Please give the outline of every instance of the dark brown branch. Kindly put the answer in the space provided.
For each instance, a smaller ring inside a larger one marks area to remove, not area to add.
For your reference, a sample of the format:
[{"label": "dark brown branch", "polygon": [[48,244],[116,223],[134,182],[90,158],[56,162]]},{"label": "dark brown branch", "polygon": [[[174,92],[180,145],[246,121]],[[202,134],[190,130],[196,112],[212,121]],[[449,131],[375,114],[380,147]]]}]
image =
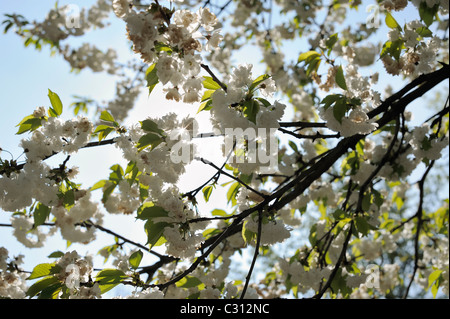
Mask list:
[{"label": "dark brown branch", "polygon": [[302,121],[298,121],[296,122],[279,122],[280,127],[289,127],[308,128],[326,128],[326,123],[307,122]]},{"label": "dark brown branch", "polygon": [[[110,139],[101,141],[90,142],[79,149],[82,149],[89,148],[99,146],[113,144],[115,143],[115,139],[114,138]],[[52,154],[42,159],[42,161],[44,161],[58,154],[60,154],[56,152],[53,152]],[[24,167],[26,163],[23,163],[16,166],[17,171],[18,170],[22,170]],[[0,171],[0,175],[1,175],[5,173],[4,171]]]},{"label": "dark brown branch", "polygon": [[408,296],[410,289],[415,277],[417,271],[419,267],[419,239],[423,223],[423,206],[424,188],[424,184],[428,174],[433,166],[435,162],[431,161],[428,167],[420,181],[418,182],[419,188],[419,202],[418,209],[414,217],[417,218],[417,225],[415,237],[414,242],[414,251],[415,249],[414,258],[414,267],[412,276],[406,290],[404,297],[405,300]]},{"label": "dark brown branch", "polygon": [[262,214],[260,209],[258,212],[258,229],[256,242],[254,254],[246,279],[246,281],[243,290],[241,294],[240,299],[244,299],[250,280],[254,267],[255,266],[257,257],[258,257],[260,244],[261,240],[262,230]]},{"label": "dark brown branch", "polygon": [[219,172],[224,175],[236,181],[249,190],[260,196],[261,198],[262,199],[266,197],[267,196],[258,191],[253,188],[247,184],[237,177],[230,174],[217,166],[213,163],[203,158],[198,159],[203,163],[208,165],[214,168]]},{"label": "dark brown branch", "polygon": [[339,133],[333,134],[322,134],[318,132],[315,132],[317,133],[313,135],[301,134],[290,131],[280,127],[278,130],[283,133],[288,134],[295,137],[299,139],[312,139],[313,141],[317,139],[335,138],[339,138],[341,137]]},{"label": "dark brown branch", "polygon": [[400,126],[399,120],[397,120],[396,130],[394,134],[394,136],[387,150],[379,164],[378,164],[374,170],[367,179],[361,186],[359,192],[359,196],[356,211],[356,213],[363,212],[362,205],[365,191],[369,185],[382,168],[389,160],[391,156],[391,151],[392,151],[395,144],[396,144]]},{"label": "dark brown branch", "polygon": [[209,66],[204,64],[199,65],[206,71],[219,86],[226,92],[227,92],[227,87],[223,82],[218,79],[216,75],[212,72]]},{"label": "dark brown branch", "polygon": [[316,295],[311,298],[315,299],[320,299],[326,291],[331,285],[341,265],[344,260],[349,242],[351,238],[353,225],[353,220],[349,223],[349,227],[347,235],[345,239],[344,244],[341,251],[337,262],[325,284],[322,288]]}]

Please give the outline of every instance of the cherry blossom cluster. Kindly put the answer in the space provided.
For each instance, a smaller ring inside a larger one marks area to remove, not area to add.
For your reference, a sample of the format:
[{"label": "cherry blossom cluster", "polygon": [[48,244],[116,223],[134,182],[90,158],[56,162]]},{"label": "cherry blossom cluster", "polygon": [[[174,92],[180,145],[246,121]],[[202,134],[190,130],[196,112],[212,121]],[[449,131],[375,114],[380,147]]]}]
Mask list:
[{"label": "cherry blossom cluster", "polygon": [[25,272],[20,272],[18,266],[23,265],[23,255],[18,256],[9,261],[10,258],[8,250],[4,247],[0,247],[0,297],[3,298],[20,299],[25,298],[28,287],[26,280],[28,276]]},{"label": "cherry blossom cluster", "polygon": [[[158,79],[163,85],[167,85],[166,89],[166,99],[178,101],[182,100],[186,103],[200,102],[202,95],[202,84],[203,78],[199,75],[201,68],[201,59],[200,54],[203,50],[210,51],[218,46],[222,38],[219,32],[213,28],[219,20],[206,8],[202,8],[197,12],[192,12],[188,10],[176,10],[172,12],[156,4],[144,11],[136,11],[130,4],[128,0],[113,1],[113,9],[116,15],[125,21],[127,26],[128,38],[133,42],[133,50],[140,55],[142,60],[150,65],[155,63]],[[198,29],[204,30],[202,34]]]}]

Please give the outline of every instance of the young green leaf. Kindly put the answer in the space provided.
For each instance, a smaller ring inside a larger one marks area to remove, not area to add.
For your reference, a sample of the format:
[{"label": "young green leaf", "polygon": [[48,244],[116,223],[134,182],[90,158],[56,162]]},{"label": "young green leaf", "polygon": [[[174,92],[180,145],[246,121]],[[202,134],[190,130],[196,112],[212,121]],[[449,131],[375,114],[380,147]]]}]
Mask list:
[{"label": "young green leaf", "polygon": [[43,263],[36,266],[35,266],[33,270],[27,280],[30,280],[47,276],[58,273],[61,270],[60,266],[56,265],[56,263]]},{"label": "young green leaf", "polygon": [[147,133],[140,138],[136,146],[137,146],[138,149],[141,150],[149,146],[151,146],[151,149],[153,149],[161,143],[163,142],[163,138],[158,134],[152,133]]},{"label": "young green leaf", "polygon": [[190,276],[186,276],[176,283],[177,288],[178,287],[187,288],[193,288],[203,284],[201,280],[196,277]]},{"label": "young green leaf", "polygon": [[335,80],[336,82],[339,86],[341,88],[344,90],[347,90],[346,80],[345,79],[343,69],[340,65],[336,71]]},{"label": "young green leaf", "polygon": [[51,209],[47,206],[41,203],[38,203],[35,208],[34,213],[33,211],[34,223],[34,227],[40,226],[40,225],[44,224],[48,217],[50,213]]},{"label": "young green leaf", "polygon": [[212,90],[216,90],[221,88],[221,87],[217,82],[216,83],[212,77],[204,76],[204,78],[203,85],[205,89]]},{"label": "young green leaf", "polygon": [[212,101],[213,100],[209,99],[207,100],[201,104],[197,112],[197,114],[202,111],[207,111],[211,109],[212,109]]},{"label": "young green leaf", "polygon": [[33,115],[29,115],[24,118],[17,126],[19,127],[18,132],[15,134],[19,135],[29,131],[33,131],[37,129],[42,126],[42,120],[44,119],[34,117]]},{"label": "young green leaf", "polygon": [[101,141],[106,138],[109,134],[115,130],[114,128],[108,125],[100,125],[95,129],[94,133],[99,133],[99,134],[98,138],[100,142]]},{"label": "young green leaf", "polygon": [[249,88],[250,93],[251,92],[255,89],[257,88],[257,86],[269,78],[270,78],[270,75],[266,74],[264,74],[255,79],[252,83]]},{"label": "young green leaf", "polygon": [[224,217],[230,215],[227,212],[221,209],[215,209],[211,212],[212,216],[222,216]]},{"label": "young green leaf", "polygon": [[137,218],[142,220],[146,220],[159,217],[168,217],[168,212],[161,207],[155,205],[151,202],[146,202],[138,208],[137,213]]},{"label": "young green leaf", "polygon": [[339,34],[335,33],[328,38],[325,43],[326,47],[328,49],[328,53],[329,55],[332,49],[336,43],[338,39],[338,35]]},{"label": "young green leaf", "polygon": [[143,256],[143,252],[140,250],[139,250],[135,252],[129,257],[129,264],[130,264],[132,268],[136,270],[139,266],[142,260]]},{"label": "young green leaf", "polygon": [[256,117],[259,111],[259,103],[255,100],[251,99],[253,100],[245,101],[243,105],[244,107],[243,111],[245,116],[250,121],[256,124]]},{"label": "young green leaf", "polygon": [[336,119],[339,123],[342,123],[342,119],[345,115],[347,111],[347,105],[345,100],[343,99],[339,99],[335,104],[333,108],[333,114]]},{"label": "young green leaf", "polygon": [[52,277],[47,277],[40,280],[36,282],[27,289],[26,296],[27,296],[31,298],[37,295],[42,291],[47,288],[57,284],[62,284],[56,276],[50,276]]},{"label": "young green leaf", "polygon": [[105,110],[101,112],[100,119],[104,121],[109,122],[115,123],[116,122],[113,116],[106,110]]},{"label": "young green leaf", "polygon": [[50,100],[52,107],[50,110],[54,113],[50,114],[54,117],[56,117],[62,114],[63,108],[62,102],[57,94],[48,89],[48,96]]},{"label": "young green leaf", "polygon": [[397,21],[396,21],[392,15],[389,11],[386,11],[386,16],[385,20],[386,24],[389,28],[393,29],[397,28],[398,29],[399,27],[401,31],[401,28]]},{"label": "young green leaf", "polygon": [[325,97],[320,103],[320,104],[324,104],[324,106],[325,110],[332,105],[338,100],[342,98],[344,96],[340,94],[333,94]]},{"label": "young green leaf", "polygon": [[145,231],[147,235],[147,243],[150,247],[150,248],[158,244],[158,243],[163,235],[165,228],[171,225],[165,222],[153,223],[150,218],[145,224],[144,227]]},{"label": "young green leaf", "polygon": [[303,53],[299,55],[298,61],[299,63],[303,61],[305,61],[307,63],[311,62],[313,59],[320,56],[320,53],[319,53],[315,51],[310,51]]},{"label": "young green leaf", "polygon": [[96,282],[98,282],[99,286],[100,289],[102,294],[110,290],[128,278],[128,276],[122,271],[118,269],[104,269],[99,272],[96,277]]},{"label": "young green leaf", "polygon": [[439,4],[435,4],[434,6],[430,8],[425,0],[420,3],[419,10],[419,14],[421,19],[426,25],[428,27],[432,24],[437,13],[439,9]]},{"label": "young green leaf", "polygon": [[213,186],[212,185],[208,185],[204,187],[202,191],[204,196],[205,201],[208,202],[213,189]]},{"label": "young green leaf", "polygon": [[159,84],[159,79],[157,75],[157,73],[156,64],[153,64],[147,69],[145,77],[146,77],[147,85],[147,86],[149,90],[149,96],[153,90],[158,82]]},{"label": "young green leaf", "polygon": [[144,131],[154,133],[156,133],[160,135],[164,135],[164,131],[159,128],[158,127],[157,123],[154,122],[154,121],[147,119],[146,120],[139,122],[141,123],[141,127]]}]

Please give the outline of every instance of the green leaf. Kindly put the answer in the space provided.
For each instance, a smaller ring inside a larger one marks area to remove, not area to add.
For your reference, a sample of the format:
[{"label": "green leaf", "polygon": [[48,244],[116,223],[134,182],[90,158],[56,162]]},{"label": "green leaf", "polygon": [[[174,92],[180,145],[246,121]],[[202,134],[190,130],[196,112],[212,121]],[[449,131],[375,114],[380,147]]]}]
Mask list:
[{"label": "green leaf", "polygon": [[186,276],[179,281],[176,284],[177,287],[188,288],[193,288],[203,284],[201,280],[196,277],[190,276]]},{"label": "green leaf", "polygon": [[347,216],[346,212],[344,210],[340,209],[335,209],[337,210],[333,213],[333,217],[337,220],[340,220],[346,218]]},{"label": "green leaf", "polygon": [[433,35],[432,31],[428,28],[426,27],[420,27],[416,29],[416,32],[420,35],[418,36],[425,37],[432,37]]},{"label": "green leaf", "polygon": [[160,52],[163,51],[167,52],[172,53],[172,48],[169,46],[161,42],[157,42],[155,45],[155,47],[156,51]]},{"label": "green leaf", "polygon": [[17,126],[19,127],[18,132],[15,134],[19,135],[24,133],[28,131],[33,131],[37,129],[42,126],[42,118],[37,118],[32,115],[29,115],[24,118]]},{"label": "green leaf", "polygon": [[38,203],[35,208],[34,213],[33,211],[34,223],[34,227],[40,226],[40,225],[44,224],[48,217],[50,213],[51,209],[47,206],[41,203]]},{"label": "green leaf", "polygon": [[256,124],[256,117],[259,111],[259,103],[253,99],[249,101],[245,101],[243,105],[244,106],[243,111],[244,114],[247,119],[252,122]]},{"label": "green leaf", "polygon": [[155,205],[151,202],[146,202],[138,208],[137,213],[137,218],[143,220],[148,220],[153,218],[162,217],[168,217],[168,212],[161,207]]},{"label": "green leaf", "polygon": [[371,194],[369,193],[365,193],[362,200],[362,205],[361,207],[364,212],[368,212],[370,208],[371,204]]},{"label": "green leaf", "polygon": [[370,230],[374,230],[377,228],[370,224],[369,224],[366,218],[359,216],[355,218],[355,224],[356,230],[364,236],[367,236]]},{"label": "green leaf", "polygon": [[64,285],[60,282],[56,282],[56,283],[50,285],[41,290],[38,299],[57,299],[59,294],[59,293]]},{"label": "green leaf", "polygon": [[109,176],[109,180],[117,183],[121,181],[124,177],[124,173],[123,168],[118,164],[116,164],[110,167],[111,172],[112,171]]},{"label": "green leaf", "polygon": [[295,153],[300,153],[297,146],[294,142],[290,140],[288,143],[291,148],[292,148]]},{"label": "green leaf", "polygon": [[320,103],[320,104],[324,104],[324,106],[325,110],[332,105],[338,100],[342,98],[343,96],[340,94],[333,94],[325,97]]},{"label": "green leaf", "polygon": [[51,258],[60,258],[64,256],[64,253],[61,251],[56,251],[52,252],[49,256],[46,257]]},{"label": "green leaf", "polygon": [[147,235],[147,243],[145,244],[149,244],[150,248],[157,245],[157,244],[160,240],[160,239],[163,235],[165,228],[169,226],[169,224],[165,222],[154,223],[149,219],[144,226],[145,231]]},{"label": "green leaf", "polygon": [[347,90],[347,87],[343,71],[342,66],[339,66],[339,67],[336,72],[335,79],[336,83],[344,90]]},{"label": "green leaf", "polygon": [[202,97],[201,102],[204,102],[210,99],[211,99],[212,94],[217,90],[205,90],[205,91]]},{"label": "green leaf", "polygon": [[115,123],[116,122],[113,116],[106,110],[105,110],[101,112],[100,119],[104,121],[109,122]]},{"label": "green leaf", "polygon": [[161,143],[163,142],[163,138],[158,134],[152,133],[147,133],[140,138],[136,146],[139,150],[141,150],[149,146],[151,146],[151,149],[153,149]]},{"label": "green leaf", "polygon": [[203,85],[205,89],[212,90],[216,90],[221,88],[221,87],[218,83],[214,81],[212,77],[204,76],[204,78]]},{"label": "green leaf", "polygon": [[42,263],[44,264],[39,264],[36,266],[34,268],[27,280],[30,280],[47,276],[57,273],[61,270],[60,266],[56,265],[56,263]]},{"label": "green leaf", "polygon": [[386,16],[385,20],[386,24],[389,28],[394,29],[396,28],[401,30],[401,28],[397,21],[394,18],[389,11],[386,11]]},{"label": "green leaf", "polygon": [[320,57],[315,57],[312,61],[308,63],[308,67],[306,71],[306,75],[309,76],[314,72],[318,72],[317,71],[320,65],[321,61]]},{"label": "green leaf", "polygon": [[227,201],[229,204],[231,201],[234,206],[236,203],[236,196],[238,193],[239,189],[241,186],[242,185],[238,182],[234,182],[231,186],[227,192]]},{"label": "green leaf", "polygon": [[381,51],[380,56],[381,57],[385,56],[387,54],[394,58],[398,61],[400,58],[401,52],[404,46],[402,45],[404,44],[402,39],[399,39],[395,41],[394,42],[390,41],[385,42]]},{"label": "green leaf", "polygon": [[112,193],[117,185],[113,183],[105,189],[103,193],[102,199],[102,203],[106,203],[109,197]]},{"label": "green leaf", "polygon": [[319,57],[320,55],[318,52],[314,51],[309,51],[304,53],[303,53],[299,55],[298,62],[300,62],[305,61],[307,64],[311,62],[314,58]]},{"label": "green leaf", "polygon": [[332,49],[336,43],[338,39],[338,35],[339,34],[335,33],[328,38],[325,43],[326,47],[328,49],[328,53],[329,55]]},{"label": "green leaf", "polygon": [[264,74],[255,79],[252,83],[249,88],[250,93],[251,92],[260,84],[269,78],[270,78],[270,75],[266,74]]},{"label": "green leaf", "polygon": [[98,282],[100,289],[102,294],[110,290],[128,278],[128,277],[123,271],[116,269],[104,269],[97,274],[96,279],[95,281]]},{"label": "green leaf", "polygon": [[157,75],[157,73],[156,64],[153,64],[147,69],[145,77],[146,77],[147,85],[147,86],[149,90],[149,96],[153,90],[158,82],[159,84],[159,79]]},{"label": "green leaf", "polygon": [[202,111],[207,111],[213,108],[212,100],[210,99],[206,101],[201,104],[197,112],[197,114]]},{"label": "green leaf", "polygon": [[208,185],[204,187],[202,191],[204,196],[205,201],[208,202],[213,189],[213,186],[212,185]]},{"label": "green leaf", "polygon": [[154,122],[154,121],[147,119],[146,120],[139,122],[141,123],[141,127],[144,131],[154,133],[156,133],[160,135],[164,135],[164,131],[159,128],[158,127],[157,123]]},{"label": "green leaf", "polygon": [[346,100],[338,100],[334,106],[333,109],[333,114],[336,119],[339,123],[342,123],[342,119],[345,115],[347,111],[347,105],[345,101]]},{"label": "green leaf", "polygon": [[438,269],[438,270],[433,271],[429,276],[428,279],[428,288],[429,288],[438,280],[441,275],[443,271]]},{"label": "green leaf", "polygon": [[219,209],[215,209],[211,212],[212,216],[221,216],[226,217],[224,216],[229,216],[229,215],[225,210]]},{"label": "green leaf", "polygon": [[53,113],[54,118],[62,114],[63,108],[62,102],[57,94],[48,89],[48,96],[50,100],[52,106],[51,110],[55,113]]},{"label": "green leaf", "polygon": [[43,290],[56,284],[60,284],[61,283],[57,277],[55,276],[51,276],[53,277],[47,277],[40,280],[35,283],[29,287],[26,293],[26,296],[31,297],[33,297],[40,293]]},{"label": "green leaf", "polygon": [[106,269],[99,271],[96,277],[95,281],[99,283],[100,284],[106,284],[119,283],[121,282],[128,277],[124,272],[118,269]]},{"label": "green leaf", "polygon": [[263,104],[264,107],[268,107],[272,105],[270,102],[263,98],[259,97],[256,98],[256,99]]},{"label": "green leaf", "polygon": [[241,235],[242,233],[243,240],[244,238],[245,243],[249,243],[255,238],[257,234],[247,229],[246,224],[247,224],[247,220],[243,225]]},{"label": "green leaf", "polygon": [[94,132],[95,133],[99,133],[99,134],[98,138],[100,142],[101,141],[106,138],[109,134],[115,130],[114,128],[106,125],[99,125]]},{"label": "green leaf", "polygon": [[97,182],[90,188],[90,192],[91,191],[102,188],[110,181],[107,180],[101,180]]},{"label": "green leaf", "polygon": [[428,27],[432,24],[437,13],[439,9],[439,4],[434,5],[432,8],[428,7],[428,6],[425,0],[420,3],[419,10],[419,14],[421,19],[426,25]]},{"label": "green leaf", "polygon": [[139,266],[143,257],[143,252],[140,250],[139,250],[135,252],[129,257],[129,262],[132,268],[136,270]]}]

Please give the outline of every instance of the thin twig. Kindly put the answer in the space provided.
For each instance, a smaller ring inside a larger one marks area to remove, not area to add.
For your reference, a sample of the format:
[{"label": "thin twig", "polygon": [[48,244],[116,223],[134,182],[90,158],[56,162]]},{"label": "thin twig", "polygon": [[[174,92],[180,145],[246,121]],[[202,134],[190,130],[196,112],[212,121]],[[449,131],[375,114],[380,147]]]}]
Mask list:
[{"label": "thin twig", "polygon": [[403,298],[406,299],[408,295],[413,282],[417,271],[419,267],[419,239],[422,226],[423,222],[423,206],[424,188],[424,184],[427,176],[433,166],[435,162],[431,161],[428,167],[420,181],[418,182],[420,194],[419,201],[418,209],[414,217],[418,218],[417,219],[417,227],[414,242],[414,251],[415,249],[414,258],[414,267],[412,276],[406,290],[405,294]]},{"label": "thin twig", "polygon": [[204,64],[199,65],[206,71],[219,86],[226,92],[227,92],[227,87],[223,82],[218,79],[216,75],[212,72],[209,66]]},{"label": "thin twig", "polygon": [[244,299],[250,280],[254,267],[255,266],[257,257],[258,257],[262,231],[262,214],[260,209],[258,212],[258,230],[255,248],[254,255],[247,275],[246,280],[240,299]]},{"label": "thin twig", "polygon": [[213,163],[203,158],[198,159],[205,164],[211,166],[217,170],[217,171],[226,176],[229,177],[238,182],[243,186],[249,190],[260,196],[262,199],[266,197],[267,196],[258,191],[253,188],[244,182],[239,178],[231,174],[230,174],[217,166]]}]

